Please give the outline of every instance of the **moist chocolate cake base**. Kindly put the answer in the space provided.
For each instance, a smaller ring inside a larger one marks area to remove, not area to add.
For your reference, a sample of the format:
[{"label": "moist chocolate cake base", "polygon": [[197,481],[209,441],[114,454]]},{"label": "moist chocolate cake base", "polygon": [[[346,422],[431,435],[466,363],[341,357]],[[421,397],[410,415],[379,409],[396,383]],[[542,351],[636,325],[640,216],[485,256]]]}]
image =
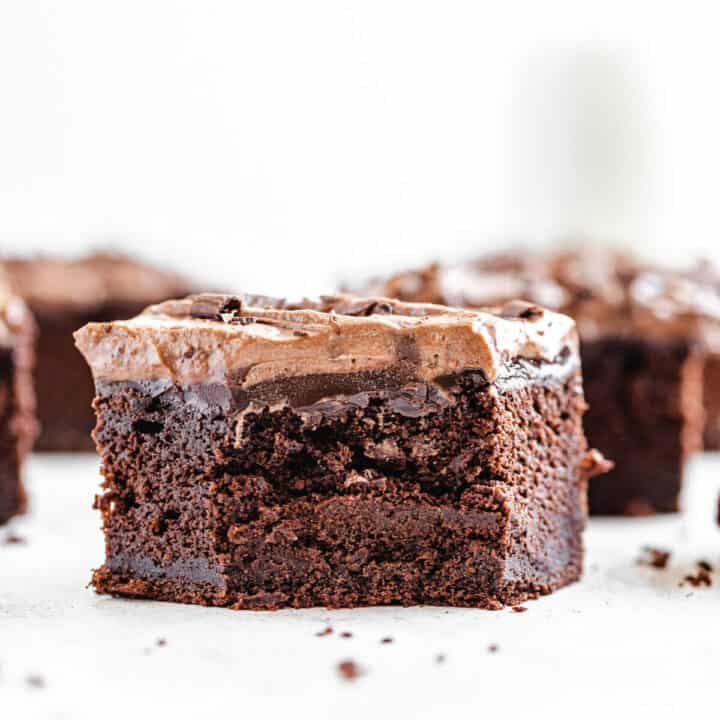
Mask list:
[{"label": "moist chocolate cake base", "polygon": [[658,342],[623,338],[610,338],[585,342],[581,349],[586,394],[590,406],[584,422],[589,443],[598,448],[615,462],[615,468],[605,475],[593,478],[589,486],[589,505],[591,514],[639,515],[678,511],[685,462],[688,454],[700,447],[703,421],[701,385],[703,354],[685,341]]},{"label": "moist chocolate cake base", "polygon": [[13,346],[0,348],[0,525],[26,509],[26,496],[23,488],[21,474],[23,462],[32,445],[37,430],[34,415],[34,397],[31,378],[33,355],[33,329],[29,315]]},{"label": "moist chocolate cake base", "polygon": [[26,499],[20,477],[20,464],[16,450],[17,440],[12,428],[14,411],[12,401],[13,390],[14,365],[12,355],[12,350],[3,348],[0,352],[0,524],[5,522],[11,517],[24,511],[26,504]]},{"label": "moist chocolate cake base", "polygon": [[305,406],[271,405],[240,407],[224,385],[184,388],[162,381],[97,381],[95,438],[102,458],[105,491],[95,502],[102,512],[106,541],[106,564],[94,573],[93,585],[101,593],[247,609],[275,609],[283,607],[440,604],[494,609],[545,594],[580,578],[583,553],[581,535],[586,520],[587,450],[581,420],[585,407],[580,374],[572,369],[563,376],[530,380],[522,376],[490,384],[482,373],[469,371],[444,378],[441,391],[437,384],[409,383],[395,389],[370,390]]},{"label": "moist chocolate cake base", "polygon": [[703,381],[704,403],[706,415],[704,433],[704,449],[709,450],[720,450],[720,355],[712,353],[706,357]]}]

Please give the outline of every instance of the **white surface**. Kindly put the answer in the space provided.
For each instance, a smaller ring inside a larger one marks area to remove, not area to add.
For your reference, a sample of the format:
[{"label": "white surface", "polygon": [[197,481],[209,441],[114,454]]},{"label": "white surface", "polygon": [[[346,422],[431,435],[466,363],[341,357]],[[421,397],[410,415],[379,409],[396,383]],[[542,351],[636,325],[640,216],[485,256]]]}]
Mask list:
[{"label": "white surface", "polygon": [[[585,580],[554,595],[528,604],[526,613],[430,608],[386,608],[328,612],[324,610],[254,613],[98,597],[85,586],[102,553],[98,516],[89,508],[98,477],[94,458],[34,457],[29,471],[33,512],[10,528],[28,541],[23,545],[0,544],[0,716],[4,719],[159,717],[187,718],[218,717],[364,718],[537,717],[568,718],[606,716],[672,718],[702,710],[702,717],[715,717],[720,659],[720,573],[712,588],[677,587],[699,558],[720,564],[720,533],[713,524],[720,460],[708,456],[693,463],[684,516],[635,520],[593,520],[587,534],[588,554]],[[675,550],[669,569],[662,571],[636,566],[635,559],[645,543]],[[335,664],[346,658],[355,659],[367,673],[353,684],[339,680]],[[29,675],[41,675],[47,684],[41,690],[27,685]],[[315,637],[328,624],[336,631],[329,637]],[[486,651],[491,642],[501,646],[496,655]],[[434,662],[438,652],[447,656],[444,665]],[[394,638],[394,644],[379,643],[386,635]],[[168,640],[165,648],[155,645],[159,637]],[[342,630],[354,633],[351,639],[340,638]]]}]

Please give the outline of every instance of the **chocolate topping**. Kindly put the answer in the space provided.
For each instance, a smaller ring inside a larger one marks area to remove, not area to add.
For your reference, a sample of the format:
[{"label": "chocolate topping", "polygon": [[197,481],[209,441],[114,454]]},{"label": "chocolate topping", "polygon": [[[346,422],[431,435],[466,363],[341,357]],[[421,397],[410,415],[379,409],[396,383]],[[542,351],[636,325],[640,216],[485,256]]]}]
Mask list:
[{"label": "chocolate topping", "polygon": [[575,319],[581,336],[586,339],[610,336],[632,336],[637,333],[660,337],[674,336],[690,337],[715,349],[720,348],[720,275],[707,265],[692,271],[680,271],[639,261],[625,254],[608,250],[572,249],[543,254],[526,251],[486,256],[473,261],[455,265],[433,264],[420,270],[401,273],[384,282],[374,282],[365,290],[405,300],[419,300],[463,307],[479,307],[499,304],[518,297],[569,315]]},{"label": "chocolate topping", "polygon": [[306,406],[336,395],[359,395],[371,387],[399,387],[418,382],[415,390],[395,401],[403,414],[423,413],[427,404],[441,402],[425,384],[436,381],[440,386],[443,377],[470,370],[478,372],[488,383],[521,373],[542,376],[546,367],[560,367],[563,374],[577,364],[577,336],[571,318],[521,303],[494,310],[476,311],[451,309],[436,305],[404,303],[384,298],[360,298],[348,295],[328,296],[296,303],[260,296],[198,295],[153,306],[132,320],[87,325],[74,335],[97,380],[167,381],[183,387],[214,383],[229,386],[242,407],[255,400],[270,404],[292,398],[293,406]]},{"label": "chocolate topping", "polygon": [[73,310],[100,308],[108,302],[125,301],[148,304],[186,293],[189,286],[187,281],[175,274],[158,270],[121,255],[109,253],[99,253],[76,259],[54,257],[14,258],[5,259],[0,262],[0,284],[7,286],[17,295],[24,298],[33,311],[40,311],[47,307],[63,306]]},{"label": "chocolate topping", "polygon": [[0,346],[9,347],[15,346],[15,338],[27,328],[29,322],[33,322],[28,309],[24,301],[10,293],[9,289],[0,287]]}]

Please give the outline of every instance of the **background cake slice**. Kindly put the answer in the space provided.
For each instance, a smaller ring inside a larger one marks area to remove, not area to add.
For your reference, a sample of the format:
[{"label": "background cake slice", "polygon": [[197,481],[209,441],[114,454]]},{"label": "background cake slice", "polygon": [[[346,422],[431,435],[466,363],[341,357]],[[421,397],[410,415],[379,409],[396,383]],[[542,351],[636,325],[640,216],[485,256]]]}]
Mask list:
[{"label": "background cake slice", "polygon": [[138,314],[146,305],[193,292],[187,281],[172,273],[155,269],[120,255],[97,254],[77,259],[42,257],[23,259],[7,259],[0,261],[0,281],[25,300],[36,319],[38,327],[35,380],[41,432],[35,448],[42,451],[93,451],[94,445],[90,434],[95,421],[92,409],[93,385],[86,365],[74,346],[72,333],[88,322],[128,318]]},{"label": "background cake slice", "polygon": [[[703,374],[707,362],[712,364],[720,350],[720,293],[696,273],[676,271],[651,266],[622,254],[606,251],[565,250],[543,254],[520,251],[487,256],[460,265],[433,265],[373,283],[367,290],[411,301],[419,300],[473,308],[501,302],[510,297],[521,297],[570,315],[578,322],[586,396],[590,407],[584,422],[590,443],[616,462],[614,471],[593,480],[588,491],[591,514],[642,514],[676,511],[679,503],[687,454],[702,447],[704,422],[707,414],[706,437],[720,410],[719,392]],[[709,395],[703,408],[704,388]]]},{"label": "background cake slice", "polygon": [[36,425],[34,413],[34,396],[32,383],[33,345],[35,330],[32,317],[23,301],[11,295],[5,290],[0,290],[0,524],[24,510],[26,499],[21,477],[23,461],[30,450],[36,434]]},{"label": "background cake slice", "polygon": [[581,422],[585,409],[574,322],[568,318],[520,302],[488,313],[338,296],[297,305],[261,297],[198,296],[153,307],[131,321],[88,325],[75,335],[96,382],[97,440],[105,480],[99,500],[106,540],[106,562],[92,578],[98,592],[242,608],[431,603],[495,608],[547,593],[580,577],[588,475],[605,468],[598,456],[588,452]]}]

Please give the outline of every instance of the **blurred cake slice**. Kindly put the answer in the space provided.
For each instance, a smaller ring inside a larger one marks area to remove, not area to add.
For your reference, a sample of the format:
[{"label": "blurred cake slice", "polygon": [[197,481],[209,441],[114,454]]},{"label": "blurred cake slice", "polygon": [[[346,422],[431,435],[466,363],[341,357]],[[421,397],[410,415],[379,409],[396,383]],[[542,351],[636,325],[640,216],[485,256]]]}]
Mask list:
[{"label": "blurred cake slice", "polygon": [[22,259],[16,258],[0,260],[0,282],[24,299],[36,319],[39,333],[37,344],[35,379],[39,419],[41,430],[35,449],[43,451],[92,451],[94,446],[90,433],[94,424],[94,416],[91,406],[93,395],[92,381],[86,365],[74,346],[72,333],[87,322],[106,321],[132,317],[149,304],[189,293],[192,289],[187,281],[173,273],[153,268],[120,255],[110,254],[96,254],[77,259],[44,256]]}]

